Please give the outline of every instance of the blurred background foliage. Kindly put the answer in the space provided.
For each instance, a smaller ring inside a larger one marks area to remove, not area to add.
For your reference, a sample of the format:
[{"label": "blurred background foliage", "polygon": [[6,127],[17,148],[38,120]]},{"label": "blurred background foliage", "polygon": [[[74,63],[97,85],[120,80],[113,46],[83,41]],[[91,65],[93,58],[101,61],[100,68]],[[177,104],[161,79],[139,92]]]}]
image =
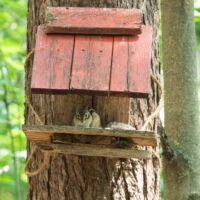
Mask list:
[{"label": "blurred background foliage", "polygon": [[23,124],[24,96],[24,73],[23,64],[25,56],[26,42],[26,24],[27,0],[1,0],[0,3],[0,200],[26,200],[27,181],[23,171],[26,158],[26,140],[21,130],[21,125]]},{"label": "blurred background foliage", "polygon": [[200,0],[195,0],[195,22],[196,28],[197,42],[197,47],[199,51],[200,49]]},{"label": "blurred background foliage", "polygon": [[[26,47],[26,24],[27,4],[27,0],[1,0],[0,3],[0,200],[26,200],[27,180],[23,171],[26,158],[26,140],[21,130],[21,126],[24,120],[23,109],[24,111],[24,69],[23,65],[25,57]],[[195,0],[195,19],[197,38],[197,42],[198,64],[200,69],[200,0]],[[161,181],[161,186],[163,191],[163,186]]]}]

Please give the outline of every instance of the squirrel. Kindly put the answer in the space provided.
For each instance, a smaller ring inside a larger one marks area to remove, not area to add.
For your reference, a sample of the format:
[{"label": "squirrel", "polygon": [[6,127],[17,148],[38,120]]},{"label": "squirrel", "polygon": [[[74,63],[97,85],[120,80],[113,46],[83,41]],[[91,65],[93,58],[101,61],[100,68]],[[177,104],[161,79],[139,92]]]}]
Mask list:
[{"label": "squirrel", "polygon": [[[87,106],[80,106],[76,108],[76,111],[74,116],[73,121],[74,126],[78,127],[87,128],[102,128],[101,124],[101,120],[99,115],[94,108]],[[127,124],[119,122],[111,122],[106,125],[105,129],[113,129],[130,130],[134,130],[136,129],[128,124]],[[132,140],[129,138],[125,138],[119,137],[121,138],[116,138],[116,141],[114,141],[114,146],[120,148],[130,148],[134,145]]]}]

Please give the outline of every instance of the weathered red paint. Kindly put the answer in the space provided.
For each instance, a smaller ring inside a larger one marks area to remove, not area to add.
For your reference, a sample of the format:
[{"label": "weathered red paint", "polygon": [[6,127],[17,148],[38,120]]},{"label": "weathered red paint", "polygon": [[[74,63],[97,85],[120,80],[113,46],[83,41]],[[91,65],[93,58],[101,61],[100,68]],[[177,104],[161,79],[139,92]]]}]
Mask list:
[{"label": "weathered red paint", "polygon": [[70,75],[72,59],[73,51],[74,39],[74,35],[46,35],[43,30],[42,26],[39,26],[37,32],[35,52],[33,67],[31,86],[32,90],[37,90],[41,89],[46,90],[69,90]]},{"label": "weathered red paint", "polygon": [[85,93],[102,95],[103,94],[130,96],[145,97],[148,95],[150,86],[150,67],[151,55],[152,33],[152,28],[148,26],[142,26],[142,33],[137,36],[106,36],[62,35],[46,35],[41,27],[38,28],[37,38],[31,87],[34,92],[46,93],[48,92],[52,94],[61,93]]},{"label": "weathered red paint", "polygon": [[142,26],[142,32],[140,35],[132,37],[131,36],[127,37],[114,37],[114,46],[112,63],[111,83],[110,90],[116,92],[122,92],[139,93],[148,94],[150,87],[150,65],[151,57],[152,35],[152,28],[149,26]]},{"label": "weathered red paint", "polygon": [[111,66],[112,54],[113,36],[75,36],[75,44],[73,64],[72,71],[72,79],[70,88],[73,89],[87,90],[102,91],[108,91],[110,82],[110,72]]},{"label": "weathered red paint", "polygon": [[98,8],[76,7],[48,7],[46,13],[46,25],[45,23],[47,33],[63,33],[94,34],[113,34],[111,35],[118,34],[129,35],[138,34],[141,32],[142,16],[141,10],[137,9],[131,9],[109,8]]},{"label": "weathered red paint", "polygon": [[112,64],[111,78],[110,89],[111,91],[124,92],[129,92],[127,84],[127,78],[128,68],[127,70],[129,56],[128,41],[128,37],[126,36],[122,36],[120,37],[114,37],[114,40]]},{"label": "weathered red paint", "polygon": [[135,37],[130,37],[129,40],[129,56],[128,69],[128,73],[131,74],[131,75],[128,81],[129,81],[129,92],[144,93],[148,94],[150,90],[150,68],[151,58],[152,38],[152,31],[153,33],[152,27],[148,26],[143,26],[142,29],[142,34]]}]

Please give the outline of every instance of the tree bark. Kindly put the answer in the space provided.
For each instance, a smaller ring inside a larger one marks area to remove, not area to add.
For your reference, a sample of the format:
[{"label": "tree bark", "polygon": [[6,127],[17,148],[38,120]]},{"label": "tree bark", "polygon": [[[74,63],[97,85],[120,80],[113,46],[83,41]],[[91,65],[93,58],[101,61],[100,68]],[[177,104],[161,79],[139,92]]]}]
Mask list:
[{"label": "tree bark", "polygon": [[[134,200],[138,199],[143,200],[159,200],[159,168],[155,158],[149,161],[134,159],[114,159],[79,156],[67,156],[63,154],[54,154],[50,159],[49,163],[45,170],[36,176],[28,178],[29,184],[28,199],[31,200],[65,200],[104,200],[119,200],[121,199]],[[26,70],[26,94],[35,109],[45,125],[71,125],[74,112],[77,104],[88,105],[95,107],[102,118],[103,125],[111,121],[116,121],[128,123],[140,129],[149,115],[156,109],[160,96],[157,85],[152,81],[151,92],[148,99],[135,99],[112,97],[107,97],[80,95],[67,95],[63,96],[45,95],[36,95],[30,93],[30,83],[32,67],[32,61],[31,59]],[[34,48],[35,44],[35,36],[37,25],[44,23],[44,11],[46,6],[68,6],[99,7],[136,8],[142,9],[144,16],[144,23],[153,26],[154,30],[151,69],[151,73],[158,78],[160,74],[158,36],[159,14],[158,0],[117,0],[45,0],[29,0],[28,9],[28,32],[27,36],[28,44],[28,52]],[[26,105],[25,116],[25,120],[26,124],[34,125],[38,124],[38,122],[28,105]],[[35,156],[32,162],[32,166],[40,165],[43,156],[38,152]],[[149,130],[157,130],[159,118],[153,120],[149,126]],[[30,150],[32,145],[28,145]]]},{"label": "tree bark", "polygon": [[198,48],[197,50],[197,67],[198,79],[200,82],[200,51]]},{"label": "tree bark", "polygon": [[200,142],[198,102],[197,91],[198,93],[197,82],[196,53],[195,40],[194,14],[193,0],[163,0],[162,13],[163,25],[162,29],[163,37],[163,53],[165,96],[165,128],[169,144],[172,151],[172,155],[164,160],[164,171],[165,199],[170,200],[175,200],[179,199],[184,200],[195,200],[200,199],[200,194],[199,190],[200,186],[200,174],[199,170],[200,162],[200,155],[199,146]]}]

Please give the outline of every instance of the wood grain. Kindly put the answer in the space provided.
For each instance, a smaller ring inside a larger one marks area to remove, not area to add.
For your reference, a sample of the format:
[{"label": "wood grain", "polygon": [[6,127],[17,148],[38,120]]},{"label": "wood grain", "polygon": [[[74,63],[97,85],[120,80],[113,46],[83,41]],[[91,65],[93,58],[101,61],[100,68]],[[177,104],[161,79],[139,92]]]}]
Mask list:
[{"label": "wood grain", "polygon": [[127,9],[105,8],[100,8],[66,7],[48,7],[46,13],[46,33],[65,33],[91,34],[123,34],[128,35],[139,34],[142,21],[142,17],[141,10],[137,9]]},{"label": "wood grain", "polygon": [[38,28],[36,47],[34,61],[34,65],[32,75],[32,81],[31,88],[34,93],[40,93],[61,94],[74,93],[108,95],[113,95],[135,97],[147,97],[149,93],[150,83],[150,68],[151,54],[152,32],[152,28],[148,26],[142,26],[142,33],[137,36],[89,36],[78,35],[74,36],[70,35],[46,35],[41,27]]},{"label": "wood grain", "polygon": [[109,89],[110,77],[112,54],[113,36],[76,36],[75,39],[74,57],[73,61],[72,74],[72,78],[70,88],[72,90],[82,90],[99,91],[97,92],[106,91],[106,93]]},{"label": "wood grain", "polygon": [[58,153],[62,153],[70,155],[74,155],[91,156],[103,157],[112,158],[128,158],[147,159],[151,159],[152,157],[152,155],[150,151],[140,150],[132,149],[106,148],[102,148],[97,145],[87,145],[62,144],[54,144],[51,143],[47,144],[43,144],[45,145],[40,144],[39,146],[41,150],[51,152]]},{"label": "wood grain", "polygon": [[35,126],[28,125],[24,125],[23,127],[23,131],[24,131],[28,139],[34,141],[51,141],[52,135],[58,133],[62,134],[79,135],[102,136],[121,137],[128,138],[132,138],[134,143],[139,145],[150,146],[156,146],[157,142],[157,135],[156,135],[152,132],[143,131],[123,130],[113,130],[105,129],[85,128],[81,128],[70,126],[62,126],[44,125],[46,126],[38,125],[33,125]]},{"label": "wood grain", "polygon": [[150,91],[150,71],[152,42],[153,31],[152,27],[148,26],[142,26],[142,34],[135,37],[130,37],[129,40],[129,48],[128,77],[128,81],[127,79],[128,84],[129,92],[138,92],[142,94],[148,94]]},{"label": "wood grain", "polygon": [[120,37],[115,36],[117,37],[114,37],[113,56],[112,61],[111,83],[110,84],[110,91],[115,92],[129,92],[129,90],[127,80],[128,72],[129,46],[129,41],[128,37],[124,36]]},{"label": "wood grain", "polygon": [[110,87],[110,91],[113,92],[130,93],[134,93],[139,96],[148,96],[149,91],[150,87],[150,65],[151,57],[152,35],[152,28],[149,26],[142,26],[142,32],[139,36],[118,37],[114,37],[114,45],[112,63],[111,83]]},{"label": "wood grain", "polygon": [[42,26],[39,26],[37,32],[35,52],[32,75],[31,87],[32,91],[36,91],[42,89],[42,91],[48,90],[49,91],[58,91],[69,90],[70,75],[71,69],[72,57],[73,53],[74,37],[73,35],[52,35],[50,36],[45,34]]}]

